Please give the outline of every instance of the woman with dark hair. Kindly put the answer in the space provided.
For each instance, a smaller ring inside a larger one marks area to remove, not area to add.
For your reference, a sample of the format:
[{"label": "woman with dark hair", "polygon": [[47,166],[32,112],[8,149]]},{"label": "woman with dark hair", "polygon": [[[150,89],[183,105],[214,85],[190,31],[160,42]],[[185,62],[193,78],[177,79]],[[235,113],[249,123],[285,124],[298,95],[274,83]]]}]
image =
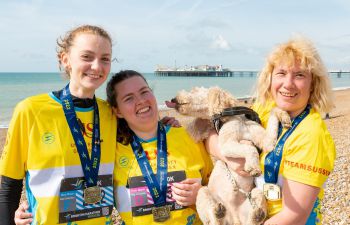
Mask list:
[{"label": "woman with dark hair", "polygon": [[159,121],[157,102],[144,77],[136,71],[126,70],[115,74],[107,84],[107,99],[118,119],[117,142],[117,158],[118,162],[116,166],[117,174],[117,208],[123,220],[128,224],[152,224],[159,222],[166,224],[201,224],[194,205],[196,200],[197,193],[202,184],[206,184],[212,168],[212,163],[202,143],[196,143],[187,133],[184,128],[165,126]]}]

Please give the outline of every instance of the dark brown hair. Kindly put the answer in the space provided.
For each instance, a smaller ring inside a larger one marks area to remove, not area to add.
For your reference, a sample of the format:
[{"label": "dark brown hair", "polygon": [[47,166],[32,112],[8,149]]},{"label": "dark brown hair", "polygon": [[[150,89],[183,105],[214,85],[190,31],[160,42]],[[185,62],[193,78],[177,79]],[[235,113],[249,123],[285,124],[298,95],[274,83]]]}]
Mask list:
[{"label": "dark brown hair", "polygon": [[[136,71],[132,70],[123,70],[113,75],[108,82],[106,87],[107,101],[112,108],[116,108],[118,107],[116,99],[117,97],[117,92],[115,86],[119,83],[129,78],[137,76],[142,78],[146,83],[148,86],[148,84],[144,76]],[[133,134],[128,125],[126,120],[123,118],[117,118],[117,142],[118,142],[124,145],[128,145],[131,141],[132,137]]]}]

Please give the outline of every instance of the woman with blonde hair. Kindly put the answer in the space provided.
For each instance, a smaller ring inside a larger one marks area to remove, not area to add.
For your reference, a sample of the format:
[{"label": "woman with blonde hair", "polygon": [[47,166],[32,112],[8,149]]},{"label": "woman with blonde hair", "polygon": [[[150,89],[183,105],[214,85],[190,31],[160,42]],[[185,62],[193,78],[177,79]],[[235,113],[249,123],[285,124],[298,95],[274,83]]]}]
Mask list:
[{"label": "woman with blonde hair", "polygon": [[[267,199],[268,207],[267,219],[264,224],[269,225],[281,224],[285,225],[308,224],[321,224],[320,202],[324,194],[323,187],[330,173],[333,169],[335,157],[335,144],[322,119],[320,113],[330,111],[334,105],[330,83],[327,71],[316,49],[310,41],[301,37],[297,37],[277,46],[268,57],[265,65],[258,78],[256,92],[256,101],[252,107],[258,113],[264,127],[266,127],[271,109],[276,106],[288,112],[292,120],[292,125],[290,129],[279,128],[279,139],[274,149],[269,153],[263,153],[260,157],[260,163],[264,174],[257,179],[257,186],[263,190]],[[240,175],[245,176],[250,175],[243,170],[244,159],[236,159],[220,157],[220,159],[230,164]],[[219,155],[217,135],[214,131],[207,140],[206,145],[209,152]]]},{"label": "woman with blonde hair", "polygon": [[277,46],[268,57],[265,65],[258,79],[256,101],[253,107],[258,113],[265,127],[271,108],[276,106],[288,112],[292,120],[292,128],[279,130],[279,139],[274,150],[269,153],[263,153],[259,159],[264,173],[258,180],[258,184],[264,191],[268,204],[268,219],[264,224],[321,224],[320,202],[324,194],[323,186],[333,168],[335,157],[335,148],[333,140],[319,113],[328,112],[334,107],[331,87],[327,71],[316,49],[310,41],[301,37],[297,37]]}]

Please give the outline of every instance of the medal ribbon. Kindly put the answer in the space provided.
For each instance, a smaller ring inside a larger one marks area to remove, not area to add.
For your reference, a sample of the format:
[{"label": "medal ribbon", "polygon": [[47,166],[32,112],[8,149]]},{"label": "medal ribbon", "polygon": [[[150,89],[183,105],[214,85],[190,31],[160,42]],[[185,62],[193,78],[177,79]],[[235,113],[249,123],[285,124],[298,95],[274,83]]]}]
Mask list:
[{"label": "medal ribbon", "polygon": [[[307,106],[302,113],[297,116],[293,121],[291,126],[283,135],[279,140],[275,147],[273,151],[269,152],[265,158],[265,162],[264,177],[266,183],[271,183],[276,184],[278,179],[278,174],[282,157],[284,145],[287,139],[295,129],[305,117],[309,114],[311,106],[307,104]],[[281,125],[279,131],[279,137],[282,130],[282,129]]]},{"label": "medal ribbon", "polygon": [[60,97],[65,116],[78,151],[86,183],[88,187],[97,186],[97,181],[100,162],[100,157],[101,153],[100,146],[100,139],[99,114],[97,102],[95,97],[95,95],[93,99],[94,103],[94,122],[93,129],[92,146],[91,159],[90,159],[86,143],[80,128],[74,108],[74,107],[68,84],[63,90],[60,95]]},{"label": "medal ribbon", "polygon": [[166,204],[167,182],[167,153],[166,132],[163,126],[158,122],[157,139],[157,177],[155,176],[145,153],[140,142],[138,137],[134,134],[132,139],[131,146],[138,163],[143,176],[145,180],[154,202],[155,207],[161,206]]}]

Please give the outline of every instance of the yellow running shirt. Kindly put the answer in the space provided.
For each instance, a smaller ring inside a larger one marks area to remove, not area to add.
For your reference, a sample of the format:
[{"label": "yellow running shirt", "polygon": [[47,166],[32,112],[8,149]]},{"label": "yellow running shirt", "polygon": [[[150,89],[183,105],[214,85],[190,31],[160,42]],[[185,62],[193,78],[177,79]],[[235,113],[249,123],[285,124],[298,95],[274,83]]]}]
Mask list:
[{"label": "yellow running shirt", "polygon": [[[100,136],[102,140],[101,147],[101,156],[99,172],[99,183],[102,187],[103,200],[100,204],[88,205],[81,201],[83,187],[82,182],[84,176],[77,151],[59,99],[51,93],[31,97],[24,100],[17,105],[12,118],[7,135],[7,140],[3,152],[0,165],[0,174],[15,179],[21,179],[26,178],[26,189],[29,209],[34,215],[33,224],[41,224],[50,225],[59,223],[59,215],[61,211],[61,221],[71,220],[80,218],[85,220],[70,222],[64,222],[60,224],[82,224],[86,225],[111,224],[110,210],[113,203],[113,175],[115,160],[116,132],[116,120],[106,102],[97,98],[100,117]],[[93,108],[76,108],[75,110],[85,129],[84,136],[90,154],[93,123]],[[97,215],[97,211],[102,212],[103,217],[88,219]]]},{"label": "yellow running shirt", "polygon": [[[167,203],[172,205],[176,210],[170,212],[170,219],[161,223],[154,222],[151,210],[153,204],[153,200],[150,194],[143,178],[137,161],[130,145],[117,144],[117,208],[126,225],[167,224],[171,225],[182,224],[186,225],[197,224],[202,224],[194,207],[194,206],[182,209],[182,207],[174,202],[171,196],[170,186],[174,182],[178,182],[188,178],[200,178],[203,185],[207,184],[209,176],[213,166],[211,160],[202,143],[195,143],[183,128],[166,127],[167,135],[168,167],[168,186]],[[156,138],[141,142],[151,166],[154,172],[156,172],[157,156],[157,143]]]},{"label": "yellow running shirt", "polygon": [[[327,129],[326,125],[322,119],[320,114],[312,108],[309,114],[296,128],[288,138],[284,145],[282,158],[279,171],[278,184],[283,188],[282,177],[286,179],[321,188],[315,204],[306,224],[308,225],[315,224],[321,224],[321,220],[322,216],[320,212],[321,202],[323,198],[324,194],[323,188],[327,179],[333,168],[336,154],[333,140]],[[271,109],[275,105],[271,104],[265,107],[261,105],[255,104],[252,108],[258,113],[264,127],[266,127]],[[268,217],[270,217],[282,210],[282,200],[279,201],[268,201]],[[260,163],[263,170],[264,170],[264,166],[265,158],[267,154],[263,153],[260,158]],[[283,129],[282,136],[286,129]]]}]

